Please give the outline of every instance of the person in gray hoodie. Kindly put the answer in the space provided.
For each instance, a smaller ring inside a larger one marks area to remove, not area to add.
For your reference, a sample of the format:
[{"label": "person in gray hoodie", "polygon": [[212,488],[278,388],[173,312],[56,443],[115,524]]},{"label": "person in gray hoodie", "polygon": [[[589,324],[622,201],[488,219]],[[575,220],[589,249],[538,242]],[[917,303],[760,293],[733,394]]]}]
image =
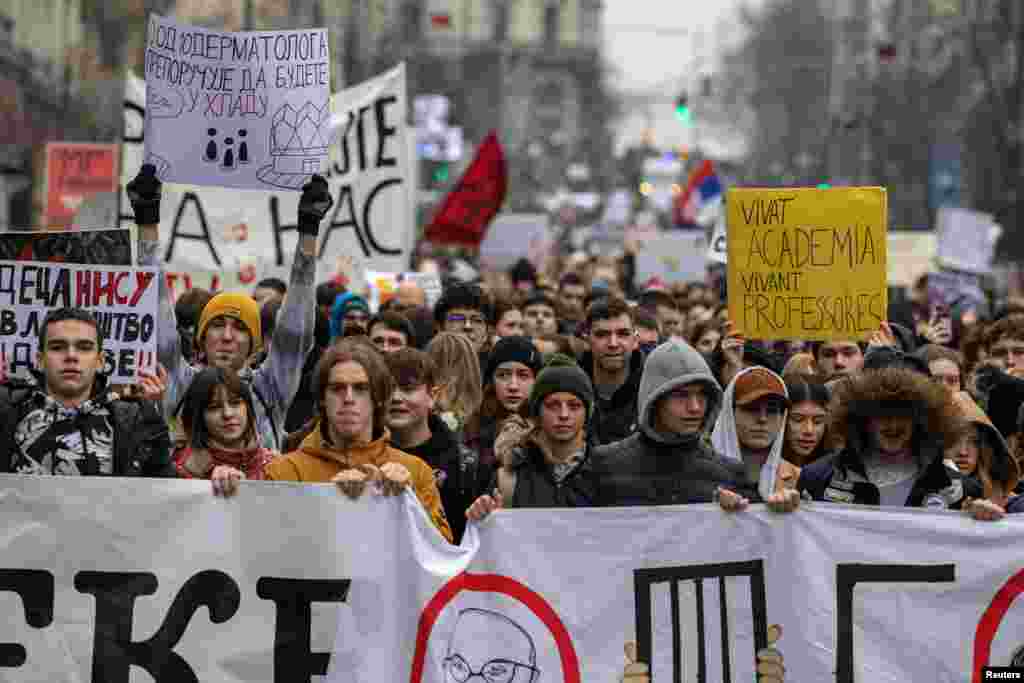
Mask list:
[{"label": "person in gray hoodie", "polygon": [[634,434],[621,441],[599,447],[593,452],[593,468],[597,483],[596,502],[601,506],[665,505],[713,502],[718,499],[719,489],[732,489],[745,478],[739,466],[724,459],[709,444],[706,437],[714,423],[722,402],[722,391],[703,356],[685,342],[670,340],[657,347],[647,359],[639,385],[639,428]]}]

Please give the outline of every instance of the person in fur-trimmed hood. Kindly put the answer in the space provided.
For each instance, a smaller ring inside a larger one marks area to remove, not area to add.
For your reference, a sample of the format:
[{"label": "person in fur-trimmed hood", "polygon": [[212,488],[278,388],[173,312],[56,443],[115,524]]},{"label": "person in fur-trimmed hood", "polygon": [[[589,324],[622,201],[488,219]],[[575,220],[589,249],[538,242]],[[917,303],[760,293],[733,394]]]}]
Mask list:
[{"label": "person in fur-trimmed hood", "polygon": [[594,505],[594,488],[588,460],[589,452],[588,424],[594,412],[594,390],[585,372],[571,358],[556,353],[538,375],[529,397],[529,422],[515,415],[502,427],[495,444],[495,452],[501,464],[497,472],[493,494],[479,497],[466,513],[469,519],[478,521],[497,508],[556,507],[584,507]]},{"label": "person in fur-trimmed hood", "polygon": [[809,493],[813,499],[844,503],[903,507],[956,508],[963,503],[964,491],[961,475],[953,463],[944,462],[944,450],[958,441],[963,425],[961,412],[950,394],[941,384],[918,372],[900,368],[887,368],[859,373],[837,386],[836,406],[832,415],[830,438],[845,445],[839,453],[805,466],[800,473],[798,489]]}]

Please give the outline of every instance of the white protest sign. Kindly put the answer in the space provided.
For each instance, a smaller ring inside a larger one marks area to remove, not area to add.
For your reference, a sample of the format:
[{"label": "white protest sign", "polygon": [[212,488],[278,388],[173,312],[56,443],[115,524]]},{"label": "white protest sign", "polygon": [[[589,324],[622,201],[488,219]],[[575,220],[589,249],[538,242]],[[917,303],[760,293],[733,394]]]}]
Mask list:
[{"label": "white protest sign", "polygon": [[723,264],[727,264],[727,225],[726,214],[722,210],[714,221],[714,228],[709,242],[707,254],[707,260],[716,263]]},{"label": "white protest sign", "polygon": [[967,209],[946,207],[937,211],[937,257],[941,265],[967,272],[986,274],[990,272],[996,244],[1003,229],[995,223],[992,215]]},{"label": "white protest sign", "polygon": [[497,680],[572,683],[620,680],[623,642],[635,640],[657,683],[675,680],[754,681],[755,651],[766,645],[767,627],[778,623],[787,681],[981,681],[982,666],[1008,666],[1024,654],[1024,577],[1018,548],[1024,517],[1015,514],[998,523],[978,523],[959,513],[809,503],[793,514],[779,515],[757,505],[742,513],[726,513],[711,504],[653,508],[500,510],[479,527],[471,524],[459,549],[446,544],[410,491],[395,499],[367,494],[355,503],[338,494],[335,486],[247,481],[230,501],[213,497],[208,481],[4,476],[0,488],[0,554],[9,616],[0,621],[0,643],[23,646],[24,658],[1,659],[18,681],[143,681],[287,682],[312,680],[450,683],[501,659],[488,673]]},{"label": "white protest sign", "polygon": [[183,24],[152,14],[146,37],[145,71],[147,87],[146,112],[146,160],[156,166],[159,177],[164,181],[239,188],[298,190],[312,174],[323,170],[328,156],[330,107],[330,60],[327,29],[291,31],[223,32]]},{"label": "white protest sign", "polygon": [[705,276],[708,241],[706,235],[702,231],[675,231],[661,234],[654,238],[641,241],[636,259],[636,284],[641,285],[655,276],[667,282],[682,282],[703,281]]},{"label": "white protest sign", "polygon": [[488,228],[479,250],[481,264],[488,268],[503,269],[510,267],[521,258],[526,258],[537,266],[545,259],[551,246],[551,238],[548,226],[549,220],[547,214],[521,213],[499,213]]},{"label": "white protest sign", "polygon": [[[318,279],[329,279],[340,255],[350,256],[356,267],[400,272],[408,268],[414,241],[413,182],[414,149],[406,125],[404,64],[357,87],[332,96],[336,119],[335,156],[325,173],[335,204],[321,225]],[[213,273],[222,289],[234,282],[251,288],[260,278],[274,276],[287,280],[298,236],[295,232],[299,194],[291,191],[262,191],[164,183],[161,211],[161,254],[165,270],[197,278],[198,274]],[[120,226],[133,224],[131,206],[123,189],[142,165],[146,83],[131,75],[126,82]],[[345,130],[350,112],[355,118],[350,129]]]},{"label": "white protest sign", "polygon": [[888,243],[887,264],[889,284],[910,287],[914,284],[918,277],[932,270],[936,252],[936,234],[931,231],[923,231],[911,230],[899,231],[889,230],[887,239]]},{"label": "white protest sign", "polygon": [[111,384],[133,383],[139,370],[152,370],[156,364],[157,290],[156,270],[101,265],[75,266],[65,264],[21,261],[0,261],[0,347],[14,376],[27,376],[35,362],[41,325],[49,310],[69,307],[90,310],[98,320],[104,348],[112,362]]}]

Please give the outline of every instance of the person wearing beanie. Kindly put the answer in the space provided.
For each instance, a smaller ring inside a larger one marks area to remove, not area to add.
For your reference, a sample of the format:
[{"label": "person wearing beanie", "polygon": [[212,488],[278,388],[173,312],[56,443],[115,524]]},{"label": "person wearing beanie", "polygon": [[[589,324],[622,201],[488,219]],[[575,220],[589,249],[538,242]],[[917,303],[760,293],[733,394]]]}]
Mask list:
[{"label": "person wearing beanie", "polygon": [[158,269],[158,297],[157,358],[168,374],[163,398],[164,418],[178,414],[180,404],[194,377],[206,366],[231,368],[249,385],[254,396],[256,432],[261,438],[261,445],[279,451],[283,442],[286,414],[300,384],[304,362],[314,343],[316,308],[315,285],[317,238],[320,224],[333,202],[325,179],[315,174],[303,188],[298,205],[298,240],[287,290],[289,294],[282,305],[266,359],[255,368],[247,367],[247,359],[263,346],[258,307],[252,298],[243,294],[220,294],[204,307],[195,338],[197,357],[193,365],[183,356],[171,293],[163,274],[159,230],[162,184],[152,164],[144,164],[136,177],[126,187],[139,231],[139,265]]},{"label": "person wearing beanie", "polygon": [[490,353],[483,377],[483,399],[479,408],[467,422],[465,433],[466,445],[476,452],[481,462],[488,466],[495,465],[494,445],[500,425],[511,416],[528,417],[528,401],[537,373],[540,369],[542,356],[529,338],[518,336],[500,339]]},{"label": "person wearing beanie", "polygon": [[369,305],[364,298],[351,292],[344,292],[337,296],[331,308],[330,323],[330,337],[332,341],[343,336],[354,336],[368,333],[368,323],[370,319]]},{"label": "person wearing beanie", "polygon": [[708,443],[707,438],[722,403],[722,391],[703,356],[688,344],[680,340],[669,340],[659,346],[648,356],[642,372],[638,394],[639,406],[639,428],[634,434],[619,442],[598,447],[594,450],[592,466],[597,483],[596,502],[602,506],[663,505],[713,502],[721,489],[730,489],[745,476],[741,467],[721,456]]},{"label": "person wearing beanie", "polygon": [[496,446],[500,459],[493,493],[479,497],[467,511],[466,517],[478,522],[497,508],[537,508],[588,507],[594,505],[595,483],[589,463],[590,448],[586,430],[593,413],[594,393],[588,377],[572,359],[562,354],[555,354],[540,372],[529,395],[529,420],[511,420],[502,431]]}]

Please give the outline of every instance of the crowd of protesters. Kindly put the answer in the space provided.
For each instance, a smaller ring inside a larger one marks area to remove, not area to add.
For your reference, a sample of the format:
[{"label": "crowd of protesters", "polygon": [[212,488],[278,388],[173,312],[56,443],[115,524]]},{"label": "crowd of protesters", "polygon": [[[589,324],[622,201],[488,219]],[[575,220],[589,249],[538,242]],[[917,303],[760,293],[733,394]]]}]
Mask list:
[{"label": "crowd of protesters", "polygon": [[[928,304],[926,287],[915,288],[913,306],[881,325],[868,341],[772,342],[746,339],[729,323],[726,303],[705,283],[634,285],[634,248],[617,259],[565,256],[541,273],[524,260],[507,272],[486,272],[472,283],[446,278],[440,299],[430,308],[423,290],[407,281],[375,312],[364,297],[334,281],[317,283],[315,253],[320,223],[332,204],[325,181],[316,176],[304,187],[298,208],[298,239],[289,281],[262,280],[251,294],[187,291],[174,302],[164,277],[159,284],[158,372],[146,376],[132,392],[107,385],[101,332],[91,313],[77,309],[51,310],[41,328],[34,380],[5,379],[0,387],[0,471],[12,473],[206,478],[217,495],[236,495],[240,479],[333,482],[351,498],[371,489],[388,495],[412,489],[441,535],[458,544],[468,520],[482,520],[497,508],[665,505],[714,502],[732,512],[758,501],[783,514],[811,501],[960,510],[981,521],[1024,510],[1020,478],[1024,447],[1024,305],[1011,300],[993,308],[963,305],[950,312]],[[161,184],[150,166],[127,187],[139,229],[140,265],[158,267]]]}]

